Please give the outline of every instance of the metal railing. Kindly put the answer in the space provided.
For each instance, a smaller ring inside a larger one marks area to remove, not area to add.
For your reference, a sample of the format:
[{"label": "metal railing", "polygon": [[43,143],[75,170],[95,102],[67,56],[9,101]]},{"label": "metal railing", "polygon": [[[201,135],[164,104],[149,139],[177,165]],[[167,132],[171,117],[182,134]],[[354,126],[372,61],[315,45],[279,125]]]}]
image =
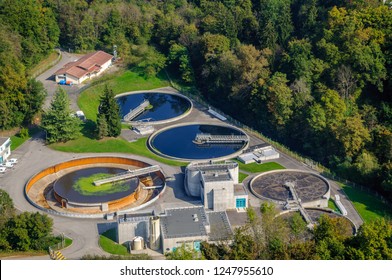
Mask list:
[{"label": "metal railing", "polygon": [[131,110],[130,111],[130,112],[123,117],[124,121],[130,121],[143,112],[150,104],[149,100],[144,100],[139,106]]},{"label": "metal railing", "polygon": [[129,170],[126,172],[115,175],[111,177],[94,181],[93,183],[95,186],[99,186],[103,184],[119,181],[125,180],[129,179],[133,177],[139,176],[150,173],[160,171],[160,166],[158,165],[155,165],[147,167],[133,170]]}]

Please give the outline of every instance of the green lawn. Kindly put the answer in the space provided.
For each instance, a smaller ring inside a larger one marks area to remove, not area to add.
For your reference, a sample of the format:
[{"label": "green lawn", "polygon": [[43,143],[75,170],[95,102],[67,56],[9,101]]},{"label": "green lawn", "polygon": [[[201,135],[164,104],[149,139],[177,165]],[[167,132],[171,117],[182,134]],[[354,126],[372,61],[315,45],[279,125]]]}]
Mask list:
[{"label": "green lawn", "polygon": [[78,100],[78,106],[84,113],[87,119],[89,119],[95,122],[96,120],[97,109],[99,105],[99,99],[104,90],[106,83],[113,91],[116,94],[132,91],[143,90],[148,90],[168,86],[170,85],[163,71],[156,76],[147,78],[141,74],[134,70],[127,70],[108,77],[103,77],[101,83],[95,82],[96,84],[82,92]]},{"label": "green lawn", "polygon": [[89,196],[90,195],[95,195],[102,196],[108,194],[121,192],[125,191],[129,189],[129,183],[120,182],[116,182],[108,183],[97,186],[94,185],[94,181],[110,177],[112,176],[111,174],[100,173],[94,174],[88,177],[83,177],[78,179],[73,186],[75,190],[83,195]]},{"label": "green lawn", "polygon": [[242,183],[245,178],[249,176],[248,174],[243,173],[239,172],[239,183]]},{"label": "green lawn", "polygon": [[142,138],[134,142],[128,142],[121,138],[110,138],[99,140],[91,139],[82,135],[81,137],[75,140],[69,141],[65,143],[56,143],[49,146],[56,150],[65,152],[84,153],[105,153],[109,152],[118,153],[126,153],[138,155],[153,159],[163,163],[175,166],[186,166],[188,163],[176,161],[160,157],[153,153],[148,149],[146,143],[148,138]]},{"label": "green lawn", "polygon": [[101,234],[99,240],[99,244],[103,250],[111,254],[120,255],[128,255],[128,248],[123,245],[118,244],[113,240],[116,240],[115,233],[115,229],[111,229]]},{"label": "green lawn", "polygon": [[329,208],[334,211],[340,213],[341,213],[334,200],[330,199],[328,201],[328,208]]},{"label": "green lawn", "polygon": [[121,129],[126,129],[127,130],[132,128],[133,127],[129,124],[123,123],[121,125]]},{"label": "green lawn", "polygon": [[11,151],[15,150],[16,149],[20,146],[27,140],[30,138],[22,138],[18,136],[15,135],[10,137],[11,141]]},{"label": "green lawn", "polygon": [[239,169],[245,171],[252,173],[256,173],[263,172],[280,169],[285,169],[283,166],[275,162],[271,162],[260,164],[256,163],[244,164],[237,160],[235,160],[239,165]]},{"label": "green lawn", "polygon": [[373,195],[361,190],[342,183],[339,183],[340,186],[348,196],[354,205],[354,206],[366,223],[367,222],[383,217],[386,218],[392,218],[392,210],[386,205],[379,199]]},{"label": "green lawn", "polygon": [[19,135],[21,134],[17,134],[15,135],[10,137],[11,141],[11,151],[15,150],[20,146],[26,141],[31,138],[31,136],[38,132],[40,130],[38,127],[34,126],[35,127],[30,128],[28,132],[28,137],[24,137],[24,138]]},{"label": "green lawn", "polygon": [[72,243],[73,242],[72,239],[68,238],[65,238],[65,248],[70,246]]}]

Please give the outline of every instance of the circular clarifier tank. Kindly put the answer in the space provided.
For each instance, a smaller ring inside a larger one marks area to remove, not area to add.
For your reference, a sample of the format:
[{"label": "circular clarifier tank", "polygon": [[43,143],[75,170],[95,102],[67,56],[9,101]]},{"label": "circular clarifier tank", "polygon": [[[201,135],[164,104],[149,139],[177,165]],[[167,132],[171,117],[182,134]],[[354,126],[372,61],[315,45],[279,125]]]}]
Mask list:
[{"label": "circular clarifier tank", "polygon": [[[101,157],[88,157],[62,162],[47,168],[34,175],[26,184],[25,191],[26,198],[35,206],[44,211],[79,217],[101,217],[106,213],[127,209],[141,208],[157,200],[165,189],[165,177],[161,171],[155,168],[151,171],[150,164],[130,158],[103,156]],[[130,176],[129,170],[139,170],[138,176]]]},{"label": "circular clarifier tank", "polygon": [[[122,120],[130,122],[147,121],[153,124],[156,124],[173,120],[176,120],[182,117],[185,117],[192,107],[192,102],[187,98],[179,94],[159,92],[141,92],[136,93],[126,93],[115,96],[120,106]],[[124,117],[133,110],[140,111],[135,116],[128,120]],[[144,106],[142,105],[145,101],[149,101]],[[145,108],[140,110],[140,106]]]},{"label": "circular clarifier tank", "polygon": [[330,196],[330,187],[328,181],[320,175],[314,173],[298,170],[292,170],[289,169],[285,170],[281,170],[271,171],[260,174],[253,178],[250,184],[250,188],[255,195],[260,198],[265,198],[279,202],[284,202],[288,200],[292,200],[296,197],[301,200],[302,203],[308,203],[322,200]]},{"label": "circular clarifier tank", "polygon": [[[183,160],[195,160],[232,158],[242,151],[242,149],[247,147],[249,140],[246,134],[241,130],[232,126],[192,123],[173,126],[162,129],[149,137],[149,146],[154,152],[166,157]],[[235,138],[239,136],[247,140],[241,141],[228,142],[223,141],[219,143],[203,142],[197,142],[197,135],[211,135],[213,140],[215,137],[228,136],[228,138]]]},{"label": "circular clarifier tank", "polygon": [[71,203],[103,203],[120,199],[130,195],[135,191],[139,184],[138,178],[135,178],[114,183],[110,185],[110,187],[103,188],[93,186],[93,181],[125,172],[125,169],[108,167],[94,167],[74,171],[63,176],[55,182],[53,187],[55,194]]}]

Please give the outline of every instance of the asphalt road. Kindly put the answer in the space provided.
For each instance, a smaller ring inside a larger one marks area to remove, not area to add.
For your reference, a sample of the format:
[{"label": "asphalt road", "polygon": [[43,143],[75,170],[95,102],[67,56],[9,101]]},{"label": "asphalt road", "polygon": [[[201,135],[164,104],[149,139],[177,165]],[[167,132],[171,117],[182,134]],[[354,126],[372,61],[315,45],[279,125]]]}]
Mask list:
[{"label": "asphalt road", "polygon": [[63,85],[59,85],[55,82],[54,73],[68,63],[76,60],[82,55],[65,52],[62,51],[62,57],[60,61],[55,65],[37,77],[36,79],[42,82],[48,94],[43,106],[45,109],[50,107],[50,104],[57,89],[61,87],[68,93],[71,101],[71,109],[75,111],[78,110],[76,103],[77,96],[80,90],[84,85],[75,85],[71,86]]}]

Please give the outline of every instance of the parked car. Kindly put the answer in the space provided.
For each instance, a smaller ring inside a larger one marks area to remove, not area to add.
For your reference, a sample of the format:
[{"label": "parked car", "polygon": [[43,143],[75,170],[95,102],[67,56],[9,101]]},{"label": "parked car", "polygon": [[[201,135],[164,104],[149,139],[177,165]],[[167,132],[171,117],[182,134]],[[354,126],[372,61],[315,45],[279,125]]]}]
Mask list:
[{"label": "parked car", "polygon": [[61,80],[57,83],[60,85],[65,85],[72,86],[73,84],[73,82],[71,81]]},{"label": "parked car", "polygon": [[4,167],[11,168],[15,165],[14,164],[10,162],[5,162],[3,165]]},{"label": "parked car", "polygon": [[17,164],[18,160],[16,158],[12,158],[10,159],[6,162],[9,162],[13,164]]},{"label": "parked car", "polygon": [[5,173],[6,169],[6,167],[0,167],[0,173]]}]

